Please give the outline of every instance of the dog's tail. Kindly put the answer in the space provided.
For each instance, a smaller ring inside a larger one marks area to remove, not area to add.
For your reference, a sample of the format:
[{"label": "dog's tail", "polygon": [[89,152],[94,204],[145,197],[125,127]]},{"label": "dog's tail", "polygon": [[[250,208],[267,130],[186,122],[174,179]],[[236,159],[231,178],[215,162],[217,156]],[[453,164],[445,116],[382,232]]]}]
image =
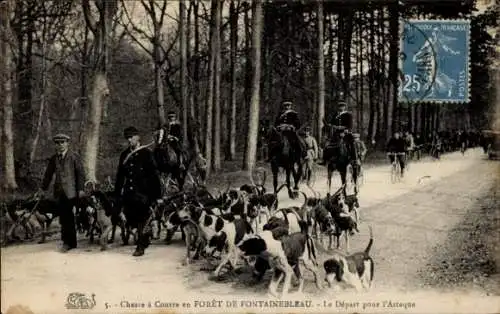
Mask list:
[{"label": "dog's tail", "polygon": [[280,191],[285,187],[287,187],[287,185],[286,184],[282,184],[277,190],[276,193],[273,193],[277,196]]},{"label": "dog's tail", "polygon": [[304,196],[304,202],[302,206],[302,208],[305,208],[307,206],[308,198],[306,194],[302,191],[299,192]]},{"label": "dog's tail", "polygon": [[364,252],[365,256],[369,256],[370,251],[373,244],[373,234],[371,225],[369,225],[370,239],[368,244]]},{"label": "dog's tail", "polygon": [[316,254],[315,250],[315,246],[312,238],[310,235],[306,235],[306,243],[308,250],[309,254],[308,255],[309,259],[312,261],[315,266],[318,266]]}]

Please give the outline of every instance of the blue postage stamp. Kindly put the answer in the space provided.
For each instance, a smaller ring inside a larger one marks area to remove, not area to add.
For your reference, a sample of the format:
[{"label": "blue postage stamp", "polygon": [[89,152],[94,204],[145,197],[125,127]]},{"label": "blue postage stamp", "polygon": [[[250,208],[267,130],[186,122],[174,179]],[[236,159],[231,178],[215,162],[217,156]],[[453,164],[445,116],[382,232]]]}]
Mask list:
[{"label": "blue postage stamp", "polygon": [[470,101],[469,81],[470,77],[469,68],[470,20],[403,20],[401,34],[399,98],[400,102],[437,102],[441,103],[448,102],[466,103]]}]

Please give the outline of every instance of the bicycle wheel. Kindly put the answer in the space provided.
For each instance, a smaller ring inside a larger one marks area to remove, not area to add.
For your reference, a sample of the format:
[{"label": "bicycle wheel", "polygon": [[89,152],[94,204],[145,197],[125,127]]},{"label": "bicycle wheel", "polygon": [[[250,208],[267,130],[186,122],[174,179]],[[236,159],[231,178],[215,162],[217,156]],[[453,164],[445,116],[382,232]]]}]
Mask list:
[{"label": "bicycle wheel", "polygon": [[401,167],[398,161],[396,164],[396,181],[399,182],[400,182],[402,178],[401,173]]}]

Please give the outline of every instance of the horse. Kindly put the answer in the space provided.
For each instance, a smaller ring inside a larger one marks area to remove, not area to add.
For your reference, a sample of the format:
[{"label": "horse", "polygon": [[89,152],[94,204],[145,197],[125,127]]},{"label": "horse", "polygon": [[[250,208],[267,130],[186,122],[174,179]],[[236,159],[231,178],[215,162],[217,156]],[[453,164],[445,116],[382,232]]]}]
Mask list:
[{"label": "horse", "polygon": [[357,182],[358,176],[357,166],[350,156],[349,148],[344,137],[345,135],[337,130],[333,125],[325,123],[323,130],[323,134],[329,137],[323,152],[325,161],[327,164],[327,175],[328,193],[330,193],[331,189],[332,178],[334,171],[338,171],[340,175],[341,181],[343,186],[347,186],[347,173],[350,172],[355,188],[355,193],[357,193]]},{"label": "horse", "polygon": [[[198,153],[182,150],[181,154],[182,154],[184,160],[183,164],[182,168],[179,159],[168,137],[165,129],[162,128],[157,132],[155,140],[154,156],[159,172],[167,176],[169,176],[175,181],[179,191],[183,190],[186,179],[189,173],[189,167],[194,160],[194,165],[197,172],[196,179],[192,177],[194,185],[204,184],[206,177],[206,162],[202,156]],[[188,134],[188,143],[193,144],[196,140],[192,134]]]},{"label": "horse", "polygon": [[[270,162],[273,175],[273,183],[274,193],[277,193],[278,189],[278,178],[279,168],[284,168],[286,175],[286,184],[288,191],[289,197],[293,199],[298,197],[298,185],[303,173],[303,163],[302,152],[294,148],[291,144],[288,132],[295,132],[292,130],[282,129],[282,130],[272,127],[269,134],[269,144],[274,148],[270,150],[271,157]],[[290,186],[290,175],[293,174],[294,184],[293,192]]]}]

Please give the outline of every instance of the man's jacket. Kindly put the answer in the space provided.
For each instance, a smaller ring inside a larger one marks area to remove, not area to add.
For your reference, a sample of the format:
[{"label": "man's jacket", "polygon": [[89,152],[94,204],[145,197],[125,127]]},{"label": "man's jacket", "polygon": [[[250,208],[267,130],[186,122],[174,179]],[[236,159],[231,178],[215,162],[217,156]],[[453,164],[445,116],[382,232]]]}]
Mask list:
[{"label": "man's jacket", "polygon": [[152,152],[149,149],[145,148],[138,150],[131,154],[132,148],[127,148],[120,156],[118,169],[116,177],[115,189],[115,193],[122,196],[127,195],[138,195],[142,197],[146,197],[150,202],[161,197],[161,183]]},{"label": "man's jacket", "polygon": [[44,178],[42,184],[42,189],[47,190],[54,176],[55,176],[53,193],[56,199],[65,195],[68,199],[76,198],[78,191],[83,191],[85,178],[83,167],[81,159],[78,154],[68,150],[63,158],[57,154],[53,155],[50,159],[44,175]]},{"label": "man's jacket", "polygon": [[276,118],[275,123],[275,127],[276,127],[283,124],[288,124],[294,126],[296,130],[300,129],[301,125],[300,120],[296,111],[292,110],[287,110],[283,112]]}]

